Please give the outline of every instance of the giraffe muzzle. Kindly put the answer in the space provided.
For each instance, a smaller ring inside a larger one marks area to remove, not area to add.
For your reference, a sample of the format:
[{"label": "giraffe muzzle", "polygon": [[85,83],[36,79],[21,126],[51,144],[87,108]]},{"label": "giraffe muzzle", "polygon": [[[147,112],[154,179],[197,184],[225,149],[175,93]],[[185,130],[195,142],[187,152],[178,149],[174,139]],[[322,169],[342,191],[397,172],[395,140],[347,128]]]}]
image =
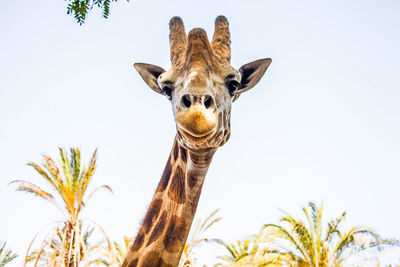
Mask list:
[{"label": "giraffe muzzle", "polygon": [[217,127],[217,114],[216,109],[212,109],[208,108],[201,104],[195,104],[186,109],[182,109],[177,112],[176,117],[178,129],[188,141],[199,143],[199,142],[203,142],[213,136]]}]

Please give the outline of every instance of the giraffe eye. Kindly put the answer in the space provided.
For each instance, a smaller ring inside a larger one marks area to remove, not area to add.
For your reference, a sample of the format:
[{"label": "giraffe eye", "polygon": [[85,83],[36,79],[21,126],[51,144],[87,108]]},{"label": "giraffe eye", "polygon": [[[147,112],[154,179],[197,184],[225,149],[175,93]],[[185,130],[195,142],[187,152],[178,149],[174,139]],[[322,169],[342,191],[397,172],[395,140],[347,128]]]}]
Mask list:
[{"label": "giraffe eye", "polygon": [[161,90],[161,93],[165,95],[165,97],[166,95],[169,100],[171,100],[172,96],[172,89],[168,86],[163,86]]},{"label": "giraffe eye", "polygon": [[234,96],[235,92],[238,90],[240,85],[238,81],[234,80],[231,80],[227,81],[227,87],[231,96]]}]

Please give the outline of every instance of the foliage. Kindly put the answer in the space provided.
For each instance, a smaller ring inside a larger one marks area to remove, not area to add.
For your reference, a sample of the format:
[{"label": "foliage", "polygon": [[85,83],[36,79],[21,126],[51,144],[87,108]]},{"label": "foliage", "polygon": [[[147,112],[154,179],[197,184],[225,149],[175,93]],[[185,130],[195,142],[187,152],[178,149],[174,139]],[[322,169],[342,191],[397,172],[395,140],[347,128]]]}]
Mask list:
[{"label": "foliage", "polygon": [[133,238],[128,237],[124,236],[122,245],[114,241],[111,248],[103,246],[98,246],[99,249],[97,254],[102,256],[98,257],[94,260],[90,261],[90,264],[95,264],[95,266],[107,266],[120,267],[122,264],[130,248],[130,244],[133,242]]},{"label": "foliage", "polygon": [[115,262],[119,265],[117,266],[121,266],[128,252],[133,241],[133,237],[128,237],[124,236],[123,238],[123,242],[124,243],[120,244],[114,241],[114,246],[116,251],[115,256]]},{"label": "foliage", "polygon": [[88,13],[93,7],[97,7],[101,9],[102,11],[102,15],[104,18],[108,18],[110,13],[110,6],[111,2],[117,2],[117,0],[64,0],[68,2],[67,9],[67,14],[72,14],[74,17],[77,23],[81,25],[84,23]]},{"label": "foliage", "polygon": [[302,209],[307,222],[295,218],[289,214],[285,212],[281,220],[281,225],[271,224],[264,225],[260,233],[245,241],[240,241],[235,245],[231,245],[223,244],[230,254],[222,258],[230,264],[224,266],[308,266],[317,267],[342,266],[350,259],[357,259],[358,255],[360,260],[365,261],[365,255],[371,255],[375,253],[379,253],[383,248],[390,246],[399,245],[399,241],[392,239],[383,239],[375,232],[372,229],[364,227],[354,227],[345,233],[339,227],[345,218],[346,214],[345,212],[338,218],[329,222],[327,229],[323,232],[322,219],[323,205],[318,206],[313,203],[309,203],[308,207]]},{"label": "foliage", "polygon": [[8,249],[5,248],[6,244],[6,242],[0,242],[0,267],[2,267],[6,265],[6,264],[10,262],[17,257],[17,253],[16,255],[12,250]]},{"label": "foliage", "polygon": [[214,241],[218,241],[214,239],[210,239],[203,237],[206,231],[213,225],[222,219],[222,217],[214,218],[219,210],[220,209],[216,209],[207,216],[204,220],[200,219],[196,220],[191,231],[190,236],[186,243],[178,266],[181,267],[190,267],[195,266],[195,259],[193,253],[193,249],[197,246],[205,242]]},{"label": "foliage", "polygon": [[[78,257],[80,262],[83,262],[84,266],[102,265],[110,267],[113,262],[113,256],[114,248],[107,235],[104,233],[105,238],[93,242],[91,238],[96,228],[92,226],[88,226],[85,230],[82,230],[82,226],[81,224],[76,232],[81,233],[82,237],[79,244],[79,255]],[[35,250],[28,254],[25,260],[25,264],[32,261],[34,266],[72,266],[65,263],[65,258],[66,256],[64,247],[66,242],[68,242],[67,237],[67,227],[55,227],[50,237],[46,238],[39,249]],[[78,261],[73,261],[78,263]]]},{"label": "foliage", "polygon": [[224,246],[228,251],[228,255],[219,257],[221,259],[229,263],[228,265],[221,264],[217,264],[216,266],[249,266],[249,259],[252,258],[252,263],[255,263],[254,255],[258,252],[258,245],[250,239],[243,241],[239,240],[232,244],[228,244],[219,239],[218,243]]},{"label": "foliage", "polygon": [[[94,194],[100,189],[105,189],[112,192],[111,188],[107,185],[103,185],[96,188],[88,195],[87,190],[91,182],[96,169],[97,153],[97,149],[93,154],[87,167],[82,164],[81,158],[80,148],[71,148],[69,155],[64,149],[59,148],[60,161],[58,166],[53,159],[48,156],[44,155],[41,165],[31,162],[27,164],[34,168],[48,184],[52,190],[56,193],[55,195],[31,182],[22,180],[17,180],[10,182],[17,185],[17,190],[27,192],[35,195],[55,205],[64,215],[63,221],[57,223],[52,229],[51,233],[45,237],[39,249],[31,252],[30,249],[36,238],[34,238],[29,246],[25,262],[34,261],[34,265],[42,263],[46,266],[76,266],[83,261],[89,263],[89,254],[99,247],[99,243],[92,246],[89,245],[88,240],[93,231],[89,229],[82,232],[83,223],[79,216],[86,204]],[[109,250],[112,250],[112,245],[104,231],[99,225],[97,225],[102,231],[103,235],[107,241]]]}]

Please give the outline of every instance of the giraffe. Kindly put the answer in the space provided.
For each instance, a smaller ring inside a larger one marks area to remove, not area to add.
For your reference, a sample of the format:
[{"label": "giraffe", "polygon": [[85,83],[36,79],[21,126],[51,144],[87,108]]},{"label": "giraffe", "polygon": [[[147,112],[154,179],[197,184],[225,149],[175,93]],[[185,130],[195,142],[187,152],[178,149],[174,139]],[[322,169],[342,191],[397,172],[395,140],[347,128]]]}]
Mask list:
[{"label": "giraffe", "polygon": [[223,16],[218,16],[215,21],[215,29],[211,44],[204,29],[195,28],[186,35],[182,20],[178,17],[173,17],[169,22],[170,33],[169,37],[171,68],[167,71],[160,67],[144,63],[135,63],[134,67],[149,87],[156,92],[166,97],[171,103],[177,131],[171,152],[158,186],[134,241],[122,266],[126,267],[143,266],[164,267],[174,267],[178,265],[196,210],[205,177],[214,154],[218,148],[226,143],[230,136],[230,123],[231,105],[241,94],[255,86],[264,74],[271,62],[269,58],[257,60],[247,64],[237,70],[230,65],[231,54],[230,49],[230,34],[228,20]]}]

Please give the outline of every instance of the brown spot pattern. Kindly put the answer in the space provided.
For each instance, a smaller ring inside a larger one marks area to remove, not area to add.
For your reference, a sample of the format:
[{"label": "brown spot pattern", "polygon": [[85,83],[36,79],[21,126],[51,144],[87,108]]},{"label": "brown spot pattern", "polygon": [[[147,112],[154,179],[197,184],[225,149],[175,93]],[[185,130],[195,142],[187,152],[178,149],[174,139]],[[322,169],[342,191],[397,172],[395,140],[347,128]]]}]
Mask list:
[{"label": "brown spot pattern", "polygon": [[126,266],[127,267],[136,267],[138,263],[138,259],[136,257],[136,259],[132,261],[127,265],[123,265],[122,267]]},{"label": "brown spot pattern", "polygon": [[180,146],[180,148],[181,160],[186,163],[187,161],[187,150],[182,146]]},{"label": "brown spot pattern", "polygon": [[194,216],[197,208],[199,199],[201,194],[201,186],[198,191],[196,193],[193,199],[191,205],[192,203],[191,211],[193,216]]},{"label": "brown spot pattern", "polygon": [[187,181],[188,179],[188,184],[191,190],[197,183],[197,176],[195,171],[190,170],[189,172],[188,170]]},{"label": "brown spot pattern", "polygon": [[162,233],[165,228],[166,223],[166,219],[167,215],[166,216],[166,211],[164,211],[156,225],[153,230],[147,243],[147,247],[148,246],[155,241],[160,237]]},{"label": "brown spot pattern", "polygon": [[164,262],[163,260],[157,252],[149,251],[151,252],[146,253],[143,258],[140,265],[142,267],[172,267],[172,265],[170,265]]},{"label": "brown spot pattern", "polygon": [[159,184],[157,189],[156,192],[163,192],[166,188],[169,182],[172,171],[172,166],[169,158]]},{"label": "brown spot pattern", "polygon": [[169,187],[168,196],[173,200],[180,204],[184,203],[186,199],[185,192],[185,183],[184,178],[185,180],[185,175],[181,167],[177,166]]},{"label": "brown spot pattern", "polygon": [[145,234],[147,234],[151,228],[153,224],[156,220],[160,211],[162,204],[162,200],[158,199],[152,201],[144,219],[143,222],[142,226],[144,230]]},{"label": "brown spot pattern", "polygon": [[133,244],[130,249],[132,252],[136,251],[141,248],[142,244],[143,246],[144,239],[144,235],[142,229],[140,229],[137,235]]},{"label": "brown spot pattern", "polygon": [[179,154],[179,148],[178,143],[179,142],[175,141],[173,150],[174,158],[175,162],[178,158]]},{"label": "brown spot pattern", "polygon": [[164,245],[166,250],[171,253],[176,253],[180,251],[182,249],[185,242],[186,223],[185,223],[184,219],[177,216],[173,215],[169,223],[164,239]]}]

